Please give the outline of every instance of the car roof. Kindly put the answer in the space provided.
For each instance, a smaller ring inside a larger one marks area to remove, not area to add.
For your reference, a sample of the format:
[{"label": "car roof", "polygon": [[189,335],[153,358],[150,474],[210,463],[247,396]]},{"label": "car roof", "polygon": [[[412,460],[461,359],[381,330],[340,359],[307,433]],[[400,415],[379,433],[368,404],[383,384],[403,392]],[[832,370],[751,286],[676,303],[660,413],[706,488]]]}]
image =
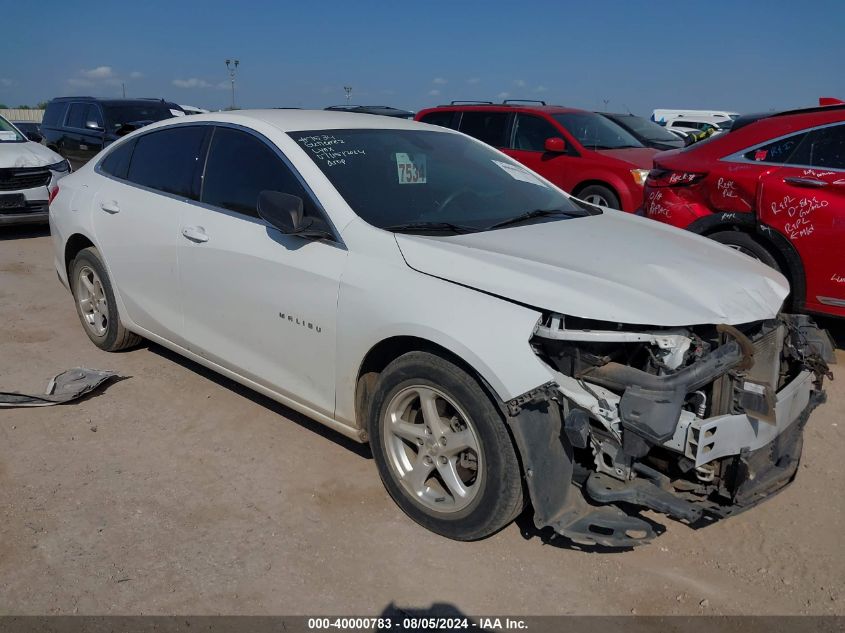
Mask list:
[{"label": "car roof", "polygon": [[158,103],[164,106],[169,106],[174,103],[158,98],[129,98],[125,99],[119,98],[103,98],[88,96],[70,96],[66,97],[58,97],[51,100],[51,102],[83,101],[88,101],[111,105],[146,105]]},{"label": "car roof", "polygon": [[437,110],[450,111],[479,111],[490,110],[543,112],[549,114],[566,113],[571,112],[575,113],[590,112],[587,110],[557,105],[550,105],[546,104],[534,105],[523,103],[504,103],[496,104],[488,102],[452,102],[454,103],[435,106],[424,110],[426,112]]},{"label": "car roof", "polygon": [[147,126],[146,129],[191,121],[223,122],[249,126],[255,123],[269,124],[283,132],[341,129],[424,129],[453,133],[448,129],[416,122],[412,120],[388,116],[374,115],[363,116],[359,113],[331,110],[283,109],[255,109],[192,115],[170,119]]}]

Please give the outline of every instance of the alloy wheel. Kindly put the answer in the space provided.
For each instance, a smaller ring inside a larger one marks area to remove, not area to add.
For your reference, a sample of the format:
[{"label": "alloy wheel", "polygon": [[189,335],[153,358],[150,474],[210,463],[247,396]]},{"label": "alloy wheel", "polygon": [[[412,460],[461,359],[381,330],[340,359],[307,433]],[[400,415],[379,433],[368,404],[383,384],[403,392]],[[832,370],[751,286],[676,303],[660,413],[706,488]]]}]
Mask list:
[{"label": "alloy wheel", "polygon": [[98,337],[105,337],[109,323],[109,308],[102,282],[94,269],[88,266],[83,266],[78,272],[76,287],[76,297],[83,322],[92,334]]},{"label": "alloy wheel", "polygon": [[479,493],[484,472],[479,440],[471,420],[449,396],[434,387],[417,385],[400,390],[389,402],[383,421],[383,436],[388,464],[405,491],[425,508],[441,513],[454,513],[466,508]]}]

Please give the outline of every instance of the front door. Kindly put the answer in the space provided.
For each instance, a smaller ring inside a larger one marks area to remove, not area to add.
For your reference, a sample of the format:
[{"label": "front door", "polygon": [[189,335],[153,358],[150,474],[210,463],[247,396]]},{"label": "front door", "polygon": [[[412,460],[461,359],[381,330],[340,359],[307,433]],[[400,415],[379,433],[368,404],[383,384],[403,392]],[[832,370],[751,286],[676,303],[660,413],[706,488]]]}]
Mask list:
[{"label": "front door", "polygon": [[507,154],[569,193],[577,182],[574,176],[577,172],[581,159],[568,150],[563,153],[546,152],[545,141],[549,138],[564,138],[563,134],[544,118],[519,112],[514,123],[511,148],[504,150]]},{"label": "front door", "polygon": [[322,214],[279,152],[264,140],[244,130],[221,126],[214,129],[202,183],[201,205],[189,205],[182,216],[178,251],[183,299],[186,341],[190,350],[249,379],[331,416],[334,412],[335,381],[336,314],[339,283],[348,252],[341,244],[329,240],[317,241],[280,233],[258,217],[256,206],[259,193],[264,190],[279,191],[303,197],[305,214]]}]

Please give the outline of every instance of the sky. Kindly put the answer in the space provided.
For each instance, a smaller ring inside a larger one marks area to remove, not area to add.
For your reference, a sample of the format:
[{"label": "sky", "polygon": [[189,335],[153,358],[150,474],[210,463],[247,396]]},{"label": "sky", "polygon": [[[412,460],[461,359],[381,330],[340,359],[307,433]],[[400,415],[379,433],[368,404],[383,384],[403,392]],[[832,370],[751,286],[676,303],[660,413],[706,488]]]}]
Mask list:
[{"label": "sky", "polygon": [[345,102],[344,86],[352,86],[351,103],[394,106],[414,110],[459,99],[534,99],[575,107],[649,115],[654,108],[697,108],[749,112],[813,105],[820,96],[845,97],[845,1],[818,0],[809,5],[786,1],[578,1],[422,0],[415,1],[328,0],[260,2],[189,1],[79,2],[41,0],[36,4],[13,1],[0,10],[3,33],[0,44],[0,102],[12,107],[69,95],[122,96],[162,97],[183,104],[218,110],[231,104],[231,89],[225,59],[239,59],[234,95],[238,107],[322,107]]}]

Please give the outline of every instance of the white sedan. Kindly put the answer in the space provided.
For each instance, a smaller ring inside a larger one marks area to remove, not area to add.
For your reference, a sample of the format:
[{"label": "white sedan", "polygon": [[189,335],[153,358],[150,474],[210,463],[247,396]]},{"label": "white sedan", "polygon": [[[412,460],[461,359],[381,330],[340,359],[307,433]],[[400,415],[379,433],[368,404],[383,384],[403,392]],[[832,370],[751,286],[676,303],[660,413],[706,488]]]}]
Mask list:
[{"label": "white sedan", "polygon": [[778,313],[789,289],[782,275],[734,250],[664,225],[578,201],[498,151],[457,132],[400,119],[323,111],[269,110],[208,114],[156,123],[127,135],[63,181],[49,211],[59,277],[71,291],[85,332],[103,350],[120,350],[147,338],[275,399],[358,441],[369,442],[383,482],[398,505],[414,520],[439,534],[462,540],[480,539],[507,525],[531,501],[535,522],[581,543],[631,547],[655,536],[654,526],[633,511],[645,507],[697,526],[754,504],[792,480],[800,455],[803,424],[822,396],[831,340],[806,317]]}]

